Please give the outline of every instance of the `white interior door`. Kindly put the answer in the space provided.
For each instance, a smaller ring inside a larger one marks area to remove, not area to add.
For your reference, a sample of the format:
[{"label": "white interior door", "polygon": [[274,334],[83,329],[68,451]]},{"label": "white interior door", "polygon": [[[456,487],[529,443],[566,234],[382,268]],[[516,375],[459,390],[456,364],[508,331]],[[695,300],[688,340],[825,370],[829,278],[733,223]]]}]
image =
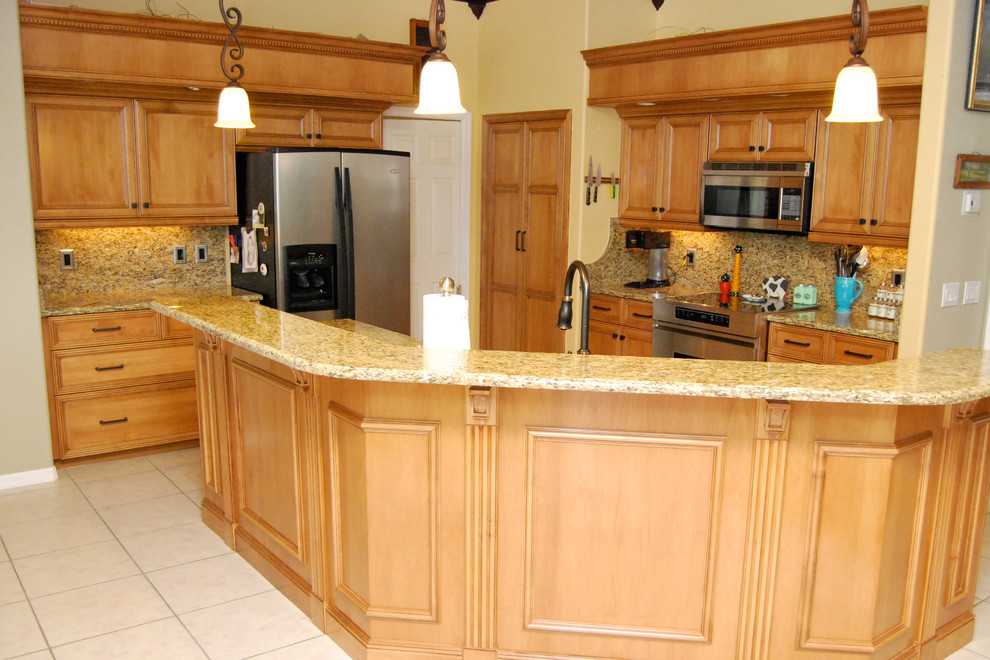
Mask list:
[{"label": "white interior door", "polygon": [[384,149],[410,152],[411,273],[410,288],[412,318],[411,335],[422,340],[423,318],[423,295],[439,292],[439,281],[446,276],[454,278],[464,294],[468,293],[469,261],[469,159],[464,153],[466,139],[462,132],[462,122],[457,120],[419,119],[400,117],[385,117],[383,134]]}]

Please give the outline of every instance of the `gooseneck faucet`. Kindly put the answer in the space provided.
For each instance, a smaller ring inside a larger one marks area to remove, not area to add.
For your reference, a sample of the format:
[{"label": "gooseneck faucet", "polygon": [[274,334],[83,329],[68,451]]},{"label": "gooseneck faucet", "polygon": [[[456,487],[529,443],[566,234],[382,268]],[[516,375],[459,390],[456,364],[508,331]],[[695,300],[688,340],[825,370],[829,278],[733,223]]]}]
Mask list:
[{"label": "gooseneck faucet", "polygon": [[569,266],[565,278],[565,286],[563,299],[559,312],[557,327],[563,330],[572,328],[573,307],[572,286],[574,273],[579,272],[581,277],[582,295],[582,312],[580,328],[581,336],[579,354],[590,354],[589,346],[590,302],[590,280],[586,266],[581,261],[575,260]]}]

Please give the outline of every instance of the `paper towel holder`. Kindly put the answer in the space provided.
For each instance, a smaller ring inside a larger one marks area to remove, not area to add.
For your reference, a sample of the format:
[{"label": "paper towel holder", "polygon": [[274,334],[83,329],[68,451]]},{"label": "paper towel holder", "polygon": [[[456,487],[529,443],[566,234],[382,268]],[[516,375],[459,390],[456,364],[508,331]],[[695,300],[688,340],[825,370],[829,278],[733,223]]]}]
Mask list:
[{"label": "paper towel holder", "polygon": [[455,283],[453,279],[449,277],[445,277],[440,280],[439,285],[441,292],[442,296],[450,296],[454,294],[455,290]]}]

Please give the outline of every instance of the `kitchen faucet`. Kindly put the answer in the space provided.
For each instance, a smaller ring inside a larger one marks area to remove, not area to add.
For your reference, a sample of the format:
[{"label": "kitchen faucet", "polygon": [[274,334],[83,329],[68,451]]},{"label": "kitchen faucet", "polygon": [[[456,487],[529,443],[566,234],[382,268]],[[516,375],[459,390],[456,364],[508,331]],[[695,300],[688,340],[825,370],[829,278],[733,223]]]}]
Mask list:
[{"label": "kitchen faucet", "polygon": [[587,269],[583,262],[576,260],[569,265],[565,278],[565,286],[563,299],[559,312],[557,328],[564,330],[570,329],[573,313],[572,304],[573,300],[572,293],[572,284],[575,271],[579,272],[581,276],[582,296],[581,337],[581,344],[578,354],[591,354],[588,346],[589,342],[590,306],[590,281]]}]

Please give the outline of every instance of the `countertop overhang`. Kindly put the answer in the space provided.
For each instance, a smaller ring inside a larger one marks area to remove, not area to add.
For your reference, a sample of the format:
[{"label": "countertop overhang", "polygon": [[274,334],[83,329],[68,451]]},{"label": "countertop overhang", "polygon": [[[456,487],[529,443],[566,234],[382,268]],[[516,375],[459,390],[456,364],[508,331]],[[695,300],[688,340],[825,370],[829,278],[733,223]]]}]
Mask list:
[{"label": "countertop overhang", "polygon": [[226,296],[160,298],[151,303],[152,309],[287,366],[314,375],[357,380],[645,394],[903,405],[942,405],[975,400],[990,395],[990,352],[969,348],[958,348],[866,366],[839,366],[804,364],[693,360],[475,350],[461,351],[398,346],[325,324]]}]

